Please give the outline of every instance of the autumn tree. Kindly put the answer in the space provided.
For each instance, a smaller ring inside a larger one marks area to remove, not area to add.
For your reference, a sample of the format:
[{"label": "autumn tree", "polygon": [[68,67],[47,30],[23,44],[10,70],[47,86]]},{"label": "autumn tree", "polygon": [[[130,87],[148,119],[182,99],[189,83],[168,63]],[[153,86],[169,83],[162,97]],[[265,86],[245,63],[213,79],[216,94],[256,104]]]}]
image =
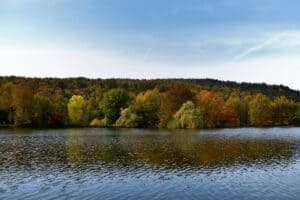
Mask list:
[{"label": "autumn tree", "polygon": [[262,94],[257,94],[254,98],[250,103],[249,108],[249,116],[251,125],[256,126],[268,126],[272,124],[272,111],[271,102],[269,98]]},{"label": "autumn tree", "polygon": [[99,119],[103,117],[103,114],[99,108],[99,105],[100,101],[95,100],[97,99],[92,98],[88,100],[87,101],[87,108],[86,106],[87,112],[87,117],[88,121],[92,121],[94,119]]},{"label": "autumn tree", "polygon": [[70,122],[73,125],[79,126],[80,125],[84,125],[86,122],[87,121],[86,116],[86,103],[85,99],[81,96],[77,95],[75,95],[71,97],[67,106],[68,106],[68,114]]},{"label": "autumn tree", "polygon": [[130,128],[134,128],[139,126],[138,122],[141,121],[138,116],[135,112],[133,112],[131,108],[127,108],[122,110],[121,115],[117,121],[116,120],[116,125],[117,127]]},{"label": "autumn tree", "polygon": [[160,120],[160,127],[166,127],[168,123],[172,118],[175,113],[176,113],[183,103],[189,100],[192,100],[193,96],[193,93],[185,86],[181,84],[174,84],[169,87],[167,91],[167,92],[163,95],[161,103],[160,112],[160,116],[159,114]]},{"label": "autumn tree", "polygon": [[98,120],[104,117],[103,114],[99,108],[99,105],[103,97],[102,94],[102,89],[99,87],[91,88],[91,92],[89,96],[87,98],[87,113],[88,121],[97,120],[98,118]]},{"label": "autumn tree", "polygon": [[0,88],[0,124],[11,124],[13,123],[14,111],[12,103],[13,101],[13,91],[14,85],[11,83],[5,83],[7,84],[3,84]]},{"label": "autumn tree", "polygon": [[35,127],[40,127],[40,128],[44,127],[48,127],[48,125],[52,110],[51,105],[50,99],[48,97],[42,96],[36,95],[38,96],[34,96],[33,112],[32,117],[32,125]]},{"label": "autumn tree", "polygon": [[243,126],[249,126],[250,124],[249,113],[249,109],[250,103],[253,99],[254,97],[252,95],[248,94],[242,94],[240,98],[241,100],[241,104],[242,106],[240,116],[240,124]]},{"label": "autumn tree", "polygon": [[148,90],[144,93],[139,94],[136,98],[134,102],[126,109],[123,110],[120,117],[116,122],[116,126],[121,127],[134,127],[153,128],[158,127],[159,119],[159,110],[160,106],[161,96],[157,88],[152,90]]},{"label": "autumn tree", "polygon": [[13,96],[12,103],[14,110],[14,125],[18,127],[26,127],[31,125],[32,113],[33,109],[33,95],[34,95],[32,87],[29,85],[23,84],[19,84],[14,86],[12,96]]},{"label": "autumn tree", "polygon": [[293,103],[284,96],[280,96],[275,98],[272,104],[272,114],[273,114],[272,118],[273,124],[277,126],[288,125],[292,123],[294,115]]},{"label": "autumn tree", "polygon": [[300,102],[299,102],[295,104],[294,107],[294,113],[293,124],[298,125],[299,127],[300,123]]},{"label": "autumn tree", "polygon": [[104,115],[107,121],[108,125],[111,125],[116,122],[116,120],[120,117],[120,113],[122,108],[126,108],[129,104],[132,98],[131,97],[128,92],[124,89],[118,88],[116,89],[112,89],[105,93],[103,98],[100,104],[100,108]]},{"label": "autumn tree", "polygon": [[207,91],[203,91],[197,98],[197,104],[201,109],[203,113],[204,123],[205,128],[210,128],[219,127],[223,118],[223,114],[222,109],[223,109],[224,101],[217,93]]},{"label": "autumn tree", "polygon": [[65,126],[68,124],[68,109],[67,105],[68,101],[67,99],[60,95],[57,95],[50,98],[51,104],[51,113],[49,119],[48,126],[52,128],[64,127]]},{"label": "autumn tree", "polygon": [[238,127],[240,126],[240,122],[239,117],[237,111],[230,107],[224,107],[223,112],[223,123],[225,127]]},{"label": "autumn tree", "polygon": [[[209,128],[225,126],[231,127],[253,125],[259,126],[276,125],[300,125],[299,103],[300,97],[300,93],[283,86],[269,86],[265,84],[256,84],[225,82],[207,79],[201,80],[194,79],[140,80],[118,79],[100,79],[92,80],[84,78],[57,79],[49,78],[45,79],[16,77],[0,77],[0,126],[37,127],[62,127],[73,123],[69,118],[69,114],[74,115],[75,124],[84,125],[89,124],[93,126],[109,126],[116,125],[122,127],[167,127],[174,122],[173,117],[186,101],[190,101],[194,103],[197,109],[199,108],[203,115],[204,127]],[[81,106],[68,106],[68,101],[74,95],[81,96],[84,102]],[[253,96],[259,92],[274,100],[272,103],[264,98]],[[113,88],[125,88],[123,89],[111,89]],[[137,98],[131,98],[137,94]],[[196,98],[194,94],[199,94]],[[73,112],[68,110],[78,110]],[[250,103],[252,106],[250,111]]]},{"label": "autumn tree", "polygon": [[187,101],[187,102],[183,104],[179,110],[178,110],[174,116],[174,119],[175,127],[178,128],[197,129],[202,128],[204,127],[204,123],[203,114],[199,107],[198,109],[196,106],[193,102],[189,101]]},{"label": "autumn tree", "polygon": [[139,127],[149,127],[147,128],[154,127],[158,127],[159,121],[159,112],[161,100],[161,96],[157,88],[152,90],[148,90],[143,94],[139,94],[136,98],[136,100],[131,107],[132,111],[137,115],[137,122]]},{"label": "autumn tree", "polygon": [[223,107],[223,117],[224,125],[226,126],[233,127],[237,127],[241,125],[243,126],[247,125],[248,119],[248,105],[246,101],[242,98],[241,98],[240,94],[235,92],[236,93],[232,93],[225,103]]}]

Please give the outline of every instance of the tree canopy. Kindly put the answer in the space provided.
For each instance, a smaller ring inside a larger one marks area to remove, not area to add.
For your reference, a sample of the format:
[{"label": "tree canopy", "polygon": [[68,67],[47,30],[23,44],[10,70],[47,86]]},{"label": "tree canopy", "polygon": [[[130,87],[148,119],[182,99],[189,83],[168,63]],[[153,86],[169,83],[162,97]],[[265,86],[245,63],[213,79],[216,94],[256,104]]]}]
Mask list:
[{"label": "tree canopy", "polygon": [[86,123],[86,103],[85,99],[81,96],[77,95],[75,95],[71,97],[68,104],[68,111],[70,122],[73,125],[82,125]]},{"label": "tree canopy", "polygon": [[270,126],[272,123],[272,113],[271,102],[269,98],[264,95],[258,93],[250,103],[249,112],[250,121],[251,125],[258,126]]},{"label": "tree canopy", "polygon": [[100,104],[101,111],[102,111],[107,121],[108,125],[112,125],[120,116],[121,110],[122,108],[126,108],[129,104],[131,100],[131,98],[127,90],[120,88],[115,88],[117,89],[112,89],[105,93],[103,99]]},{"label": "tree canopy", "polygon": [[175,123],[175,127],[178,128],[183,129],[181,128],[196,129],[202,128],[206,125],[205,124],[203,117],[203,113],[200,108],[196,107],[196,106],[193,102],[189,101],[187,101],[187,102],[183,104],[179,110],[178,110],[174,116]]},{"label": "tree canopy", "polygon": [[146,80],[116,79],[87,79],[83,78],[61,79],[48,79],[13,77],[0,77],[0,126],[52,128],[71,126],[115,127],[164,128],[206,128],[229,127],[262,126],[287,126],[300,124],[300,93],[283,86],[274,86],[263,84],[254,84],[226,82],[208,79],[168,79]]}]

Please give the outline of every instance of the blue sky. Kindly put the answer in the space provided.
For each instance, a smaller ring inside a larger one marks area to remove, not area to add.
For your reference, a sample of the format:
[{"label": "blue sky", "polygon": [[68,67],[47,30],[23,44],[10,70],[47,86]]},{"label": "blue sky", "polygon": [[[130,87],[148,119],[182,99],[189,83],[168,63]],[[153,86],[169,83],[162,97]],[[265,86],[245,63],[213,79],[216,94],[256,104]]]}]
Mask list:
[{"label": "blue sky", "polygon": [[165,0],[47,0],[0,0],[0,75],[14,75],[52,77],[84,76],[95,78],[125,77],[130,78],[167,78],[171,77],[202,78],[216,78],[224,80],[230,80],[254,82],[263,82],[287,85],[295,89],[300,89],[300,20],[300,2],[296,0],[176,0],[169,1]]}]

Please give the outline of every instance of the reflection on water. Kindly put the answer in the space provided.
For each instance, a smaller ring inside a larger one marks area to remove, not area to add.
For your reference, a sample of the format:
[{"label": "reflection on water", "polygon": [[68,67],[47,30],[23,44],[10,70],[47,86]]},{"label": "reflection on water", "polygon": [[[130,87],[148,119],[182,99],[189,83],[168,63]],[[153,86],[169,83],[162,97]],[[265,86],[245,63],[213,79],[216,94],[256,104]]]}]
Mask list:
[{"label": "reflection on water", "polygon": [[285,129],[229,129],[206,131],[178,131],[134,130],[82,129],[35,131],[27,130],[20,131],[4,130],[0,131],[0,197],[11,199],[51,199],[55,198],[100,199],[150,199],[197,199],[201,198],[210,199],[230,199],[234,198],[247,199],[262,197],[269,199],[275,197],[281,199],[297,199],[300,194],[300,166],[299,162],[300,138],[300,129],[293,128]]}]

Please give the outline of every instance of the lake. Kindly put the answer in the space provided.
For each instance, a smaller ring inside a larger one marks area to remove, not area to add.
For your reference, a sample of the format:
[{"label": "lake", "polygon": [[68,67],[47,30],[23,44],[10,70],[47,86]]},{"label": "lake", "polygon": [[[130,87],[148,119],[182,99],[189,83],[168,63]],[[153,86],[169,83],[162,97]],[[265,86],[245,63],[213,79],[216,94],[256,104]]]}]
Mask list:
[{"label": "lake", "polygon": [[0,199],[22,200],[29,199],[39,200],[56,199],[93,199],[114,200],[131,199],[135,200],[146,199],[229,199],[300,199],[300,128],[273,128],[267,129],[244,128],[238,129],[203,130],[198,131],[190,130],[180,130],[176,131],[160,130],[118,129],[75,129],[53,130],[0,130]]}]

